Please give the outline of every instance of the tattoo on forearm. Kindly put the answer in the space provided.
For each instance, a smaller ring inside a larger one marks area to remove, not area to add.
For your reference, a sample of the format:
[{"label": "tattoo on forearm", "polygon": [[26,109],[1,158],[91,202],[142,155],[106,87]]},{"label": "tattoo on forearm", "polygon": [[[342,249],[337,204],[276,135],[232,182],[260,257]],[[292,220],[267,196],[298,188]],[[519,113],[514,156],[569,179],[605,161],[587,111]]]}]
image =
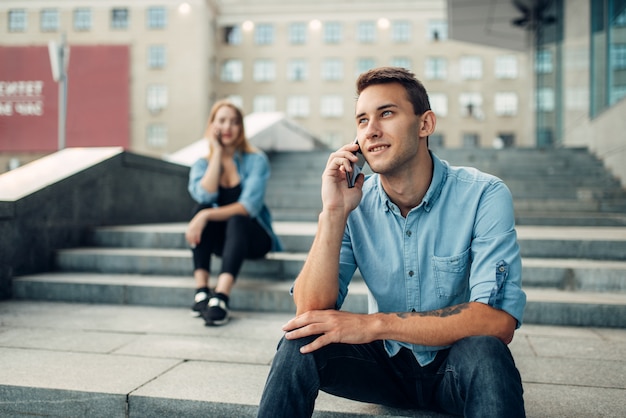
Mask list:
[{"label": "tattoo on forearm", "polygon": [[445,318],[454,315],[460,314],[461,312],[469,307],[469,303],[462,303],[462,304],[451,306],[436,310],[424,312],[405,312],[397,313],[396,315],[401,318],[408,318],[414,316],[426,317],[431,316]]}]

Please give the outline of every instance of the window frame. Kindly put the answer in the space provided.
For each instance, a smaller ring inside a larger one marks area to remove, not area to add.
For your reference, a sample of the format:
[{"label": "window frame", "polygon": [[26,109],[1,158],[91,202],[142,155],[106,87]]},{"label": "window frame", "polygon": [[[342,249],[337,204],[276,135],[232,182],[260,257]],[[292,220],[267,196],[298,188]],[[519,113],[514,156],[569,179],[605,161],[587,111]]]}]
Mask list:
[{"label": "window frame", "polygon": [[146,9],[146,28],[149,30],[162,30],[167,28],[167,23],[168,17],[167,12],[167,8],[163,6],[151,6]]},{"label": "window frame", "polygon": [[40,28],[41,32],[58,32],[60,27],[60,13],[58,9],[54,8],[45,8],[40,11]]},{"label": "window frame", "polygon": [[26,32],[28,25],[28,14],[26,9],[10,9],[8,12],[8,32]]},{"label": "window frame", "polygon": [[92,30],[92,9],[87,7],[78,7],[73,10],[73,29],[78,32],[84,32]]}]

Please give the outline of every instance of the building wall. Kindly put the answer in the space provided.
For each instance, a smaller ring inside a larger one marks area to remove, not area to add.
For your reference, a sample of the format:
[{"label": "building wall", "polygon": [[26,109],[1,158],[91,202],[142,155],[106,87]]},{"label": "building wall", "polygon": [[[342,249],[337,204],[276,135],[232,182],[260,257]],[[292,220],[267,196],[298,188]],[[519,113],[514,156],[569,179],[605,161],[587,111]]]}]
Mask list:
[{"label": "building wall", "polygon": [[[343,144],[354,136],[355,128],[353,113],[355,97],[354,82],[358,74],[356,63],[359,58],[372,58],[376,66],[389,65],[395,57],[407,57],[410,61],[410,67],[423,82],[429,92],[446,94],[448,104],[447,115],[439,115],[437,133],[441,134],[446,147],[461,147],[463,134],[470,133],[478,134],[480,147],[491,147],[495,138],[503,133],[515,135],[515,146],[534,146],[532,95],[532,74],[526,54],[443,39],[432,41],[428,35],[429,23],[434,20],[446,21],[445,0],[410,1],[406,0],[385,1],[362,0],[358,3],[346,0],[186,0],[138,0],[122,3],[111,0],[3,0],[0,4],[0,46],[32,46],[45,47],[50,40],[59,41],[63,32],[70,46],[123,45],[129,50],[128,96],[111,103],[111,108],[127,101],[129,126],[129,147],[132,151],[152,156],[161,156],[175,152],[201,137],[210,107],[214,100],[225,97],[238,98],[247,114],[253,111],[254,98],[263,93],[275,97],[276,111],[289,112],[286,101],[290,95],[300,94],[310,98],[309,116],[293,118],[306,129],[332,146]],[[325,44],[321,29],[308,29],[305,45],[291,45],[287,37],[290,22],[323,23],[330,21],[340,22],[343,28],[343,40],[337,44]],[[410,41],[401,43],[393,42],[390,35],[391,28],[377,27],[375,42],[363,44],[357,40],[357,25],[363,21],[377,21],[382,18],[387,21],[406,20],[411,24]],[[275,40],[271,45],[259,46],[254,43],[254,31],[244,32],[241,45],[225,45],[222,36],[226,26],[237,26],[249,21],[254,24],[269,23],[275,27]],[[514,79],[502,80],[494,76],[494,60],[502,54],[514,54],[518,63],[518,76]],[[518,98],[517,114],[510,116],[495,116],[493,102],[496,92],[514,92]],[[483,76],[478,80],[463,80],[460,76],[460,58],[468,55],[477,55],[483,60]],[[479,118],[463,116],[458,95],[469,92],[480,93],[484,99]],[[240,83],[228,83],[220,80],[222,64],[229,58],[242,59],[244,78]],[[302,82],[289,82],[286,77],[288,61],[293,58],[306,58],[309,62],[309,78]],[[272,81],[259,82],[252,79],[254,62],[261,58],[275,61],[276,77]],[[159,111],[149,111],[147,104],[147,90],[156,83],[167,87],[167,105]],[[343,113],[336,117],[320,116],[322,96],[337,93],[343,98]],[[434,56],[447,58],[447,77],[442,80],[429,80],[426,76],[426,60]],[[340,58],[343,64],[343,76],[337,81],[324,81],[321,76],[322,64],[329,57]],[[167,7],[167,26],[163,29],[147,29],[147,9],[154,6]],[[28,26],[25,32],[8,32],[8,12],[13,9],[25,9],[28,14]],[[47,8],[59,9],[60,13],[60,29],[52,32],[42,32],[40,25],[41,11]],[[148,47],[162,44],[166,50],[166,66],[161,69],[149,69],[147,63]],[[92,28],[87,31],[76,31],[73,26],[74,12],[79,6],[92,9]],[[111,29],[111,11],[115,6],[129,9],[128,29]],[[165,141],[148,142],[148,129],[156,125],[166,128]],[[24,161],[39,156],[33,152],[0,156],[0,170],[4,169],[8,158],[17,156]],[[49,129],[47,135],[56,139],[56,129]],[[190,7],[184,14],[179,7],[184,4]],[[72,89],[72,73],[68,89]]]},{"label": "building wall", "polygon": [[[429,93],[444,93],[448,98],[448,115],[439,115],[437,133],[444,135],[444,145],[448,147],[463,147],[463,133],[476,133],[480,138],[480,147],[491,147],[495,138],[504,132],[515,135],[515,146],[534,146],[532,94],[532,73],[529,68],[530,62],[526,54],[448,40],[433,41],[428,38],[429,21],[446,19],[445,1],[406,1],[382,2],[369,0],[359,1],[358,10],[352,2],[323,0],[314,2],[283,0],[254,1],[250,0],[223,1],[218,21],[218,69],[227,59],[240,58],[243,62],[243,80],[238,83],[218,83],[216,87],[218,97],[237,96],[246,112],[254,111],[253,99],[260,94],[273,95],[278,111],[288,111],[287,100],[290,95],[304,94],[310,97],[310,116],[294,118],[300,123],[332,146],[338,146],[351,140],[355,132],[354,114],[355,92],[354,83],[358,75],[357,62],[358,58],[374,58],[376,66],[390,65],[394,57],[407,57],[411,63],[411,69],[424,83]],[[357,27],[360,21],[378,21],[383,18],[389,21],[405,20],[411,23],[411,41],[405,44],[391,41],[391,28],[377,27],[376,42],[365,44],[357,40]],[[312,22],[317,19],[322,25],[326,22],[340,22],[343,29],[343,41],[338,44],[326,44],[323,39],[323,28],[308,27],[306,44],[291,45],[288,38],[289,24],[295,22]],[[245,21],[253,24],[274,23],[276,41],[270,45],[256,45],[254,39],[254,29],[242,31],[242,40],[240,45],[228,45],[220,35],[228,25],[244,25]],[[500,80],[494,75],[495,57],[503,54],[514,54],[518,61],[518,77],[512,80]],[[470,92],[480,93],[483,98],[483,113],[479,119],[461,116],[459,95]],[[518,110],[515,116],[496,116],[493,102],[496,92],[515,92],[518,98]],[[483,61],[483,76],[477,80],[463,80],[460,74],[460,58],[469,55],[480,56]],[[320,117],[320,97],[329,94],[340,94],[343,98],[343,116],[334,118]],[[253,65],[258,59],[272,59],[276,65],[276,79],[271,82],[254,82],[253,77]],[[430,80],[425,76],[426,62],[428,57],[442,57],[448,59],[447,78],[440,80]],[[287,64],[291,58],[305,58],[309,64],[309,78],[304,81],[290,81],[287,77]],[[341,58],[343,65],[343,77],[336,81],[324,81],[321,76],[323,60],[330,57]]]},{"label": "building wall", "polygon": [[621,180],[622,185],[626,186],[626,140],[623,134],[626,130],[626,121],[623,117],[626,113],[626,99],[622,98],[619,102],[602,112],[596,117],[590,117],[590,93],[592,89],[590,85],[591,76],[590,71],[591,52],[590,37],[590,2],[586,0],[570,0],[566,3],[565,12],[565,33],[563,45],[564,73],[564,123],[563,146],[587,147],[606,163],[607,167]]},{"label": "building wall", "polygon": [[[189,13],[182,13],[179,8],[182,2],[175,0],[161,0],[157,2],[140,0],[123,3],[113,1],[81,0],[9,0],[0,2],[0,46],[42,47],[46,49],[49,41],[60,42],[62,32],[70,48],[68,120],[72,116],[69,112],[73,106],[81,107],[84,103],[71,102],[71,92],[75,86],[72,72],[79,72],[87,68],[73,68],[78,56],[72,52],[72,48],[98,47],[103,45],[127,47],[129,52],[126,92],[124,98],[117,94],[117,100],[113,99],[106,104],[113,111],[119,111],[119,107],[126,107],[129,141],[123,145],[136,152],[153,156],[160,156],[181,148],[201,137],[208,112],[212,73],[209,68],[214,55],[212,21],[215,11],[212,1],[198,0],[185,1],[190,6]],[[151,112],[146,105],[147,89],[154,84],[167,85],[167,106],[159,112]],[[147,8],[151,6],[164,6],[167,10],[167,24],[165,29],[146,29]],[[60,13],[60,27],[58,31],[45,32],[40,29],[40,11],[47,8],[57,9]],[[166,52],[166,66],[162,69],[149,69],[147,63],[147,50],[151,45],[164,45]],[[13,9],[23,9],[27,11],[27,29],[23,32],[8,32],[8,12]],[[83,31],[75,30],[73,24],[73,13],[78,8],[90,8],[92,12],[92,25],[90,30]],[[129,24],[127,29],[111,29],[111,10],[115,7],[125,7],[129,9]],[[147,140],[147,129],[152,124],[160,124],[166,127],[167,139],[166,143],[150,144]],[[42,154],[34,149],[28,152],[3,153],[0,168],[3,172],[9,158],[17,157],[24,162],[38,157]],[[53,128],[47,130],[45,142],[57,143],[56,120]],[[51,72],[46,56],[45,63],[37,63],[48,67],[40,70]],[[97,84],[101,82],[95,76],[90,83]],[[7,64],[0,61],[0,66]]]}]

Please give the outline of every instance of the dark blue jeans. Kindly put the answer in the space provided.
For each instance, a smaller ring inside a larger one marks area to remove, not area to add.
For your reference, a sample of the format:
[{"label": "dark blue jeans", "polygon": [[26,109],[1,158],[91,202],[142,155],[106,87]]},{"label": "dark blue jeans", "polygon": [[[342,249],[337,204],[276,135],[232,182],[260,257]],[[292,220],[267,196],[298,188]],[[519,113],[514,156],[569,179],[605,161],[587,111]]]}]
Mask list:
[{"label": "dark blue jeans", "polygon": [[470,417],[525,417],[521,378],[508,347],[495,337],[479,336],[461,339],[450,348],[439,352],[435,360],[427,366],[421,367],[409,349],[402,349],[394,358],[388,356],[381,341],[360,345],[332,344],[305,356],[299,352],[300,347],[310,342],[313,338],[305,338],[298,340],[281,340],[274,358],[259,407],[258,418],[288,417],[292,418],[311,417],[319,390],[341,397],[398,408],[413,409],[425,409]]}]

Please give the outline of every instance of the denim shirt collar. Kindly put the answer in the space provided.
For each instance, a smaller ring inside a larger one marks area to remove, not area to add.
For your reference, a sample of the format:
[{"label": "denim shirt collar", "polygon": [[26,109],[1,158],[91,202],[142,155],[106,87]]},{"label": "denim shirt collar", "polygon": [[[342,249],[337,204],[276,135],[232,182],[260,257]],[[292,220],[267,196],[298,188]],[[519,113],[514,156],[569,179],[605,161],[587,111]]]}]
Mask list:
[{"label": "denim shirt collar", "polygon": [[[447,178],[448,165],[438,158],[433,152],[429,150],[429,153],[433,162],[433,172],[431,182],[427,191],[422,201],[418,207],[422,207],[428,213],[439,197],[445,183],[445,179]],[[386,193],[381,183],[380,176],[376,174],[375,181],[375,188],[376,188],[383,207],[385,211],[391,210],[395,205],[390,199]]]}]

